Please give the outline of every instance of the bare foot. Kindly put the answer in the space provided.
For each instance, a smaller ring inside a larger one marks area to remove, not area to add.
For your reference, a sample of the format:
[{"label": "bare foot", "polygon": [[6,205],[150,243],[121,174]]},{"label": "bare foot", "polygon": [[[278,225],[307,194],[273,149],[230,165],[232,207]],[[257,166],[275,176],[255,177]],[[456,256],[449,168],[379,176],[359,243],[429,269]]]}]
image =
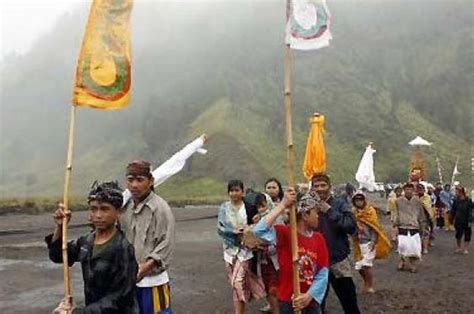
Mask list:
[{"label": "bare foot", "polygon": [[402,261],[400,261],[397,266],[397,269],[398,271],[402,271],[404,268],[404,262]]}]

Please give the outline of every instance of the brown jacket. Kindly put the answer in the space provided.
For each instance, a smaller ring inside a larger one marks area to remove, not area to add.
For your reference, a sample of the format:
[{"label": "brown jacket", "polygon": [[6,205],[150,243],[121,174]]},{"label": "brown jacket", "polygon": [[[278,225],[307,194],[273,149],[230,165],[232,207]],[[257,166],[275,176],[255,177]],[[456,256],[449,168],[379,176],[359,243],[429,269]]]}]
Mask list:
[{"label": "brown jacket", "polygon": [[393,224],[397,227],[406,229],[410,229],[423,230],[424,225],[427,223],[426,218],[424,211],[423,206],[418,196],[414,196],[409,200],[404,196],[400,196],[396,201],[395,211],[393,218]]},{"label": "brown jacket", "polygon": [[175,219],[169,205],[160,197],[153,192],[151,192],[148,197],[135,207],[132,198],[123,207],[124,212],[121,220],[121,224],[127,239],[134,246],[136,261],[140,264],[151,258],[157,262],[158,267],[153,270],[151,275],[160,274],[168,268],[174,247],[175,237]]}]

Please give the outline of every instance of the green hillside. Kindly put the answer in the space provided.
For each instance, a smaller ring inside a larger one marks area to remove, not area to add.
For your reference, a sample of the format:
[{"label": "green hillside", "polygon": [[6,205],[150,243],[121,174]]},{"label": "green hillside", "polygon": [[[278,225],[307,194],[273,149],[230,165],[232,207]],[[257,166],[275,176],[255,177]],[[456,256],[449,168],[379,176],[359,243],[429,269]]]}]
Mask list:
[{"label": "green hillside", "polygon": [[[193,138],[205,132],[209,134],[208,154],[193,156],[184,171],[161,186],[158,191],[171,200],[214,200],[225,195],[225,181],[231,178],[242,178],[248,186],[261,187],[266,177],[275,176],[284,179],[286,171],[285,129],[283,111],[283,37],[284,3],[263,1],[239,1],[235,2],[190,3],[185,5],[170,3],[136,3],[133,15],[133,92],[130,107],[116,112],[102,112],[80,108],[78,113],[72,194],[82,196],[95,178],[122,180],[126,163],[133,158],[147,159],[158,165]],[[315,110],[326,114],[326,140],[330,173],[336,183],[352,180],[365,147],[370,140],[376,143],[375,170],[377,181],[392,182],[406,180],[410,153],[409,141],[418,134],[435,144],[426,150],[430,179],[436,181],[435,155],[439,154],[445,175],[449,179],[456,156],[460,156],[461,181],[471,185],[470,158],[473,154],[474,88],[474,10],[472,1],[450,1],[433,0],[416,2],[398,1],[350,1],[329,3],[333,17],[333,41],[330,47],[314,52],[293,52],[293,107],[298,179],[303,180],[301,166],[308,129],[308,119]],[[69,105],[73,73],[88,9],[84,6],[83,10],[63,18],[50,34],[45,35],[28,54],[8,56],[1,65],[2,80],[0,142],[0,197],[59,196],[62,190]]]}]

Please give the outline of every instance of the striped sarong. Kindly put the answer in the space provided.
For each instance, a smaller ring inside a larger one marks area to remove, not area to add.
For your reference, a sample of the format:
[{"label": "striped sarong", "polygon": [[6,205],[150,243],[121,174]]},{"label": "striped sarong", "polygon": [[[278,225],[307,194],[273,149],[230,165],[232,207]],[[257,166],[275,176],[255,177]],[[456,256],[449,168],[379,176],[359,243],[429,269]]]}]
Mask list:
[{"label": "striped sarong", "polygon": [[137,287],[137,298],[140,310],[140,314],[170,314],[172,313],[170,305],[170,293],[169,282],[159,286],[151,287]]}]

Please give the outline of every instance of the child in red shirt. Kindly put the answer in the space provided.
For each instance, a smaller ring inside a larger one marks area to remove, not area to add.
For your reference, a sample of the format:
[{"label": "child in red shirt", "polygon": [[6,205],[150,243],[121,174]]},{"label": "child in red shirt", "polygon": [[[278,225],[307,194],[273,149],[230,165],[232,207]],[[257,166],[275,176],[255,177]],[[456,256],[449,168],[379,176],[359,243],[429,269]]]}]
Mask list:
[{"label": "child in red shirt", "polygon": [[276,206],[270,213],[255,226],[254,232],[257,237],[270,243],[276,245],[278,260],[280,266],[278,280],[278,291],[277,296],[279,301],[281,314],[292,313],[298,310],[305,314],[320,314],[320,309],[319,305],[323,300],[327,288],[329,269],[328,253],[324,237],[320,233],[315,231],[318,224],[318,217],[316,196],[307,194],[297,203],[297,223],[299,267],[300,287],[301,295],[293,299],[292,261],[290,231],[290,227],[283,225],[273,225],[278,216],[282,214],[286,208],[290,207],[295,203],[296,195],[293,189],[288,189],[281,203]]}]

